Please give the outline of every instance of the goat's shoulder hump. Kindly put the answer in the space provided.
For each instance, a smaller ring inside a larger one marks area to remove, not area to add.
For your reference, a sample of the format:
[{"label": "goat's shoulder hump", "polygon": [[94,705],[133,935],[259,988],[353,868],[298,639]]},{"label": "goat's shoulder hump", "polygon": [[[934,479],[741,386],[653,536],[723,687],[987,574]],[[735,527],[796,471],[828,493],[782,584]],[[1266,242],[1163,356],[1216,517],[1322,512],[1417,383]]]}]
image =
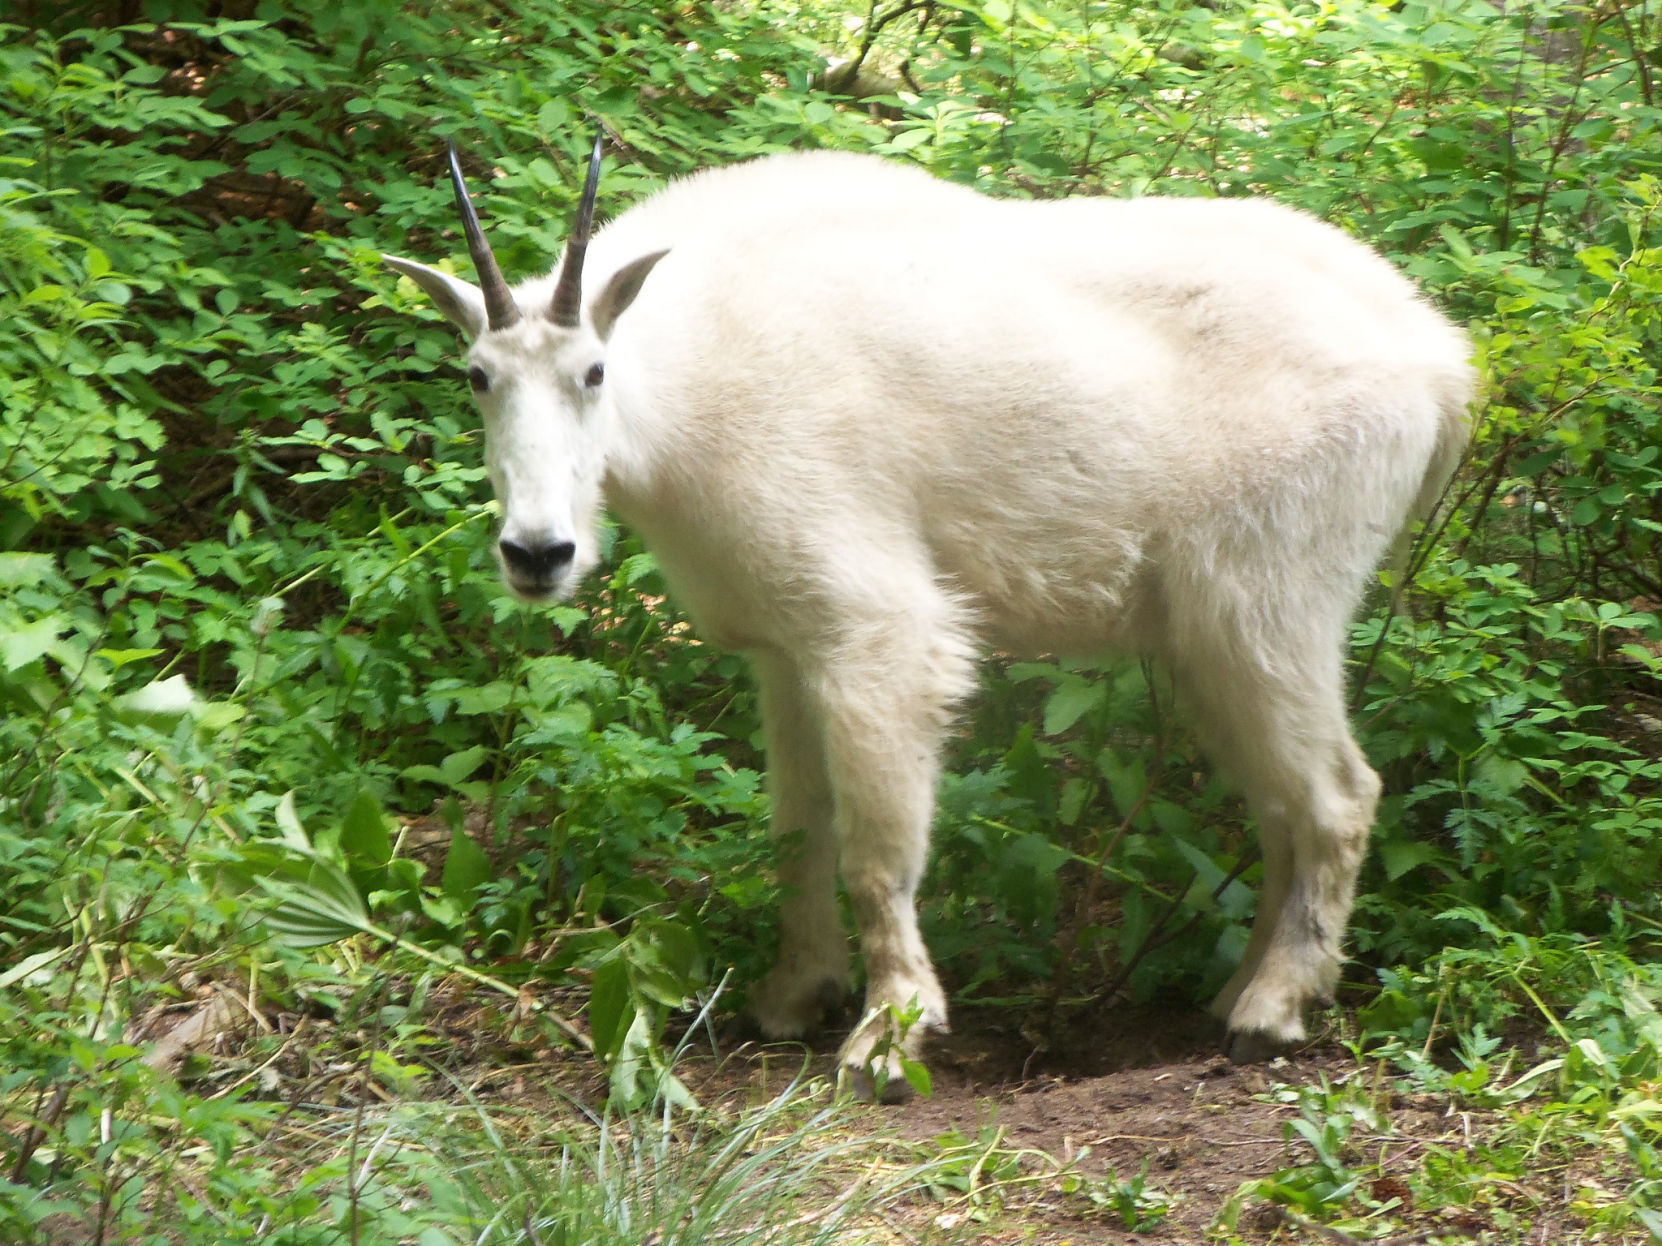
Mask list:
[{"label": "goat's shoulder hump", "polygon": [[754,213],[771,215],[794,209],[836,210],[840,206],[896,205],[918,200],[938,203],[979,196],[967,188],[939,180],[922,169],[873,156],[847,152],[809,151],[774,154],[753,160],[701,170],[673,182],[632,211],[637,214],[654,216],[714,214],[729,219]]}]

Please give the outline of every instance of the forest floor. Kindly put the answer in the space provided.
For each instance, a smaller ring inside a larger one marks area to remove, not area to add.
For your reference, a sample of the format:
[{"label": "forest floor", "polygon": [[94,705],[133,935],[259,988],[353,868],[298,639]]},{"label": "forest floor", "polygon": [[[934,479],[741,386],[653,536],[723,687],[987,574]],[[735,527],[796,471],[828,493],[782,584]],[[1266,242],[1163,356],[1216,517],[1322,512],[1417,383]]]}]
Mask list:
[{"label": "forest floor", "polygon": [[[1538,1187],[1503,1182],[1472,1205],[1414,1206],[1421,1166],[1430,1153],[1467,1149],[1502,1126],[1501,1113],[1473,1109],[1436,1094],[1403,1094],[1385,1069],[1364,1064],[1331,1039],[1265,1065],[1237,1066],[1219,1053],[1220,1030],[1201,1011],[1187,1008],[1113,1010],[1076,1027],[1066,1049],[1036,1054],[1008,1009],[958,1010],[954,1032],[934,1040],[925,1054],[932,1090],[899,1106],[850,1105],[813,1145],[850,1147],[847,1162],[831,1165],[824,1199],[830,1204],[881,1166],[896,1173],[911,1164],[924,1174],[878,1204],[864,1227],[894,1244],[983,1243],[1066,1246],[1117,1242],[1188,1246],[1228,1239],[1218,1220],[1234,1200],[1233,1240],[1250,1243],[1565,1243],[1582,1241],[1567,1194],[1602,1180],[1594,1157],[1582,1172],[1543,1164]],[[704,1036],[686,1045],[675,1070],[702,1105],[719,1110],[752,1108],[806,1080],[835,1076],[835,1035],[811,1044],[725,1044]],[[1353,1127],[1337,1151],[1380,1213],[1356,1234],[1319,1224],[1258,1197],[1239,1198],[1244,1184],[1320,1160],[1295,1127],[1313,1097],[1328,1116],[1353,1104]],[[604,1081],[588,1057],[543,1051],[494,1091],[520,1106],[543,1093],[594,1105],[604,1099]]]},{"label": "forest floor", "polygon": [[[960,1015],[953,1033],[934,1039],[925,1055],[932,1093],[899,1106],[863,1109],[872,1128],[906,1142],[985,1155],[982,1198],[975,1197],[964,1179],[937,1185],[888,1209],[898,1240],[1030,1243],[1202,1242],[1222,1206],[1243,1183],[1297,1163],[1281,1128],[1297,1105],[1273,1101],[1277,1086],[1355,1070],[1349,1056],[1315,1055],[1274,1067],[1236,1066],[1218,1052],[1220,1035],[1202,1013],[1130,1012],[1106,1018],[1067,1052],[1035,1053],[1032,1043],[1006,1027],[1009,1012]],[[742,1048],[701,1081],[696,1058],[684,1069],[695,1092],[710,1101],[790,1076],[776,1046]],[[1109,1186],[1136,1177],[1147,1165],[1145,1209],[1164,1203],[1171,1209],[1143,1231],[1132,1232],[1108,1199]],[[811,1055],[812,1072],[834,1075],[834,1039],[829,1037]],[[1069,1174],[1085,1179],[1076,1191],[1069,1188]]]}]

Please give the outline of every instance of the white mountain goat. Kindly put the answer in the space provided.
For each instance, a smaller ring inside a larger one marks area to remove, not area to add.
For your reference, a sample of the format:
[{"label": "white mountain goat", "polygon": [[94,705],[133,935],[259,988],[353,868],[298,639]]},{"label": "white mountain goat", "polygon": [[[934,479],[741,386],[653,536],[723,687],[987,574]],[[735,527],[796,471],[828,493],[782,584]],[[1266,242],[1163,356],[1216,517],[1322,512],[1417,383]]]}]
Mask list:
[{"label": "white mountain goat", "polygon": [[1411,516],[1429,509],[1463,452],[1474,381],[1467,341],[1386,262],[1333,227],[1272,202],[1231,199],[1000,201],[877,158],[819,152],[776,156],[689,176],[632,208],[588,242],[600,146],[559,272],[509,289],[478,226],[453,148],[450,167],[480,285],[389,255],[469,339],[468,376],[483,414],[489,470],[504,515],[497,549],[506,584],[529,602],[563,596],[596,562],[595,519],[603,501],[644,537],[699,632],[749,656],[759,682],[785,906],[778,963],[751,996],[767,1036],[803,1035],[847,992],[851,961],[834,889],[841,870],[866,957],[866,1013],[841,1055],[857,1079],[895,1068],[891,1006],[922,1008],[905,1044],[947,1024],[946,1002],[915,922],[915,893],[925,864],[943,731],[974,682],[978,652],[1148,654],[1168,663],[1211,755],[1243,791],[1261,831],[1264,890],[1243,962],[1214,1004],[1241,1059],[1301,1040],[1306,1005],[1330,998],[1380,783],[1347,730],[1341,662],[1347,628],[1374,567]]}]

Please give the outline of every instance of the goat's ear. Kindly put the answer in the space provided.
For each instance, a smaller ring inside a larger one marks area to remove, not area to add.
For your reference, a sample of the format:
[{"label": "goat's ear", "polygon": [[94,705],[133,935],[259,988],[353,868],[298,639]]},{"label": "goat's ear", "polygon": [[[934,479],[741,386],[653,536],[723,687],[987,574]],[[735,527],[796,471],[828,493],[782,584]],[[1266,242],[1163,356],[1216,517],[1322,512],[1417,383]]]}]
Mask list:
[{"label": "goat's ear", "polygon": [[619,316],[632,304],[647,277],[659,261],[669,252],[665,249],[644,255],[629,263],[615,273],[595,301],[591,310],[592,325],[596,333],[603,341],[608,338]]},{"label": "goat's ear", "polygon": [[483,331],[488,321],[483,294],[478,286],[425,265],[399,257],[383,254],[382,259],[391,268],[415,282],[429,297],[442,314],[471,340]]}]

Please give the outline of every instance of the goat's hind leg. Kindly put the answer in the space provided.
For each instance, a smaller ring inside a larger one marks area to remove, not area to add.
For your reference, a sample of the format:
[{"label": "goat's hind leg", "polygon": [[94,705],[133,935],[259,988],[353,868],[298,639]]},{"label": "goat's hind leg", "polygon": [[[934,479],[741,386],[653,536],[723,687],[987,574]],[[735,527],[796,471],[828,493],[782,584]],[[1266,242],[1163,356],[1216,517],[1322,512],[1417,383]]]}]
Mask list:
[{"label": "goat's hind leg", "polygon": [[780,651],[766,650],[750,655],[760,689],[772,807],[770,830],[776,846],[778,874],[782,890],[780,949],[774,968],[751,990],[751,1014],[768,1038],[796,1038],[808,1033],[844,1002],[850,986],[850,955],[836,896],[837,842],[833,824],[833,804],[817,691],[805,685],[797,664]]},{"label": "goat's hind leg", "polygon": [[1304,1011],[1312,1004],[1331,1001],[1343,959],[1343,941],[1381,785],[1349,733],[1342,696],[1342,679],[1335,655],[1306,655],[1303,662],[1223,672],[1229,686],[1203,698],[1202,712],[1211,718],[1221,762],[1243,791],[1259,827],[1265,862],[1264,885],[1248,948],[1238,971],[1220,994],[1213,1009],[1227,1019],[1230,1055],[1242,1060],[1260,1059],[1305,1038]]},{"label": "goat's hind leg", "polygon": [[1374,818],[1380,782],[1340,722],[1336,734],[1321,742],[1311,741],[1292,751],[1308,769],[1298,775],[1281,769],[1252,802],[1262,826],[1285,838],[1290,854],[1290,877],[1279,911],[1263,911],[1256,921],[1274,923],[1263,942],[1263,953],[1228,1013],[1229,1051],[1238,1060],[1256,1060],[1305,1038],[1303,1015],[1309,1005],[1332,1003],[1344,956],[1343,942],[1354,900],[1355,886]]}]

